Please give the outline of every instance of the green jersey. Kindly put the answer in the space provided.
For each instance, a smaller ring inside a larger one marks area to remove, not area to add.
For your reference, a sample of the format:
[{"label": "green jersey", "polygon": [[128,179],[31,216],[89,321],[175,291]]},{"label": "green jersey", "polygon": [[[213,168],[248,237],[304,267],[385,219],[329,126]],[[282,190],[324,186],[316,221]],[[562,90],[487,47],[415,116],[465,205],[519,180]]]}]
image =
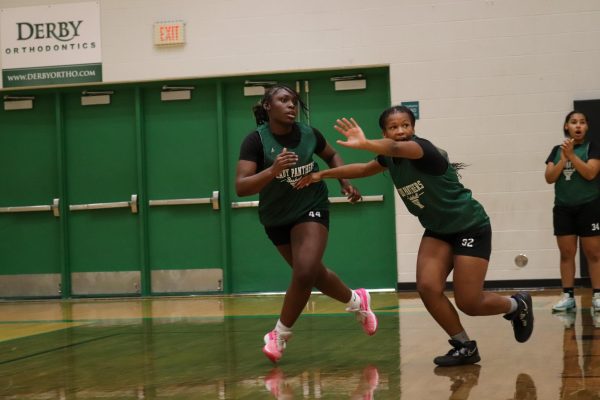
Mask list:
[{"label": "green jersey", "polygon": [[402,158],[379,156],[379,160],[383,160],[382,165],[388,168],[397,191],[410,213],[418,217],[423,227],[437,233],[444,234],[451,234],[481,227],[489,224],[489,218],[481,204],[472,197],[472,192],[460,183],[456,170],[449,162],[446,152],[435,147],[427,140],[413,136],[411,140],[417,142],[423,149],[424,157],[443,157],[446,161],[446,170],[439,175],[426,172],[417,164],[426,160],[414,160]]},{"label": "green jersey", "polygon": [[[319,170],[317,163],[313,160],[313,156],[317,142],[313,129],[308,125],[297,122],[301,135],[299,144],[293,148],[287,148],[299,157],[296,166],[284,170],[259,192],[259,215],[261,223],[266,226],[280,226],[292,223],[311,210],[328,210],[328,192],[326,184],[322,181],[299,190],[294,188],[294,184],[306,175]],[[262,124],[256,129],[261,139],[264,155],[264,167],[268,168],[273,164],[277,156],[281,153],[283,146],[278,143],[271,131],[268,124]]]},{"label": "green jersey", "polygon": [[[599,197],[600,197],[600,187],[595,180],[589,181],[582,177],[573,166],[571,162],[567,161],[564,168],[554,186],[555,198],[555,205],[566,206],[575,206],[588,203]],[[574,146],[574,152],[582,161],[587,162],[589,159],[590,142],[586,142]],[[552,162],[556,165],[560,160],[561,153],[560,146],[555,146],[552,151],[546,162]]]}]

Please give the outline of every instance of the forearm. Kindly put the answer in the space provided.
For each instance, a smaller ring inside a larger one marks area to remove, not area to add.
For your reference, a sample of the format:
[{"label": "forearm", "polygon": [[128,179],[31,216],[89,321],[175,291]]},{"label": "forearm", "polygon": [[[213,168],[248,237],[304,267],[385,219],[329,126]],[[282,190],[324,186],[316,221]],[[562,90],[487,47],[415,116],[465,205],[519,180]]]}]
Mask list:
[{"label": "forearm", "polygon": [[321,179],[333,178],[338,179],[348,179],[365,177],[371,175],[366,169],[367,164],[361,163],[359,164],[354,164],[344,165],[325,170],[318,173]]},{"label": "forearm", "polygon": [[272,167],[270,167],[260,172],[249,176],[241,178],[236,179],[236,191],[238,196],[248,196],[253,195],[258,193],[268,184],[274,179],[275,175]]},{"label": "forearm", "polygon": [[368,139],[363,142],[362,149],[376,154],[394,157],[402,156],[402,142],[397,142],[390,139],[385,138],[381,139]]},{"label": "forearm", "polygon": [[[344,166],[343,160],[341,158],[338,153],[335,153],[327,162],[328,165],[330,169],[328,170],[335,168]],[[346,180],[346,177],[338,178],[341,185],[342,185],[343,187]]]},{"label": "forearm", "polygon": [[545,173],[545,178],[547,183],[552,184],[550,183],[555,183],[558,179],[563,170],[566,163],[566,160],[561,160],[556,164],[548,164]]},{"label": "forearm", "polygon": [[575,155],[573,155],[570,159],[573,166],[582,177],[587,180],[592,180],[597,176],[597,171],[590,164],[585,162]]}]

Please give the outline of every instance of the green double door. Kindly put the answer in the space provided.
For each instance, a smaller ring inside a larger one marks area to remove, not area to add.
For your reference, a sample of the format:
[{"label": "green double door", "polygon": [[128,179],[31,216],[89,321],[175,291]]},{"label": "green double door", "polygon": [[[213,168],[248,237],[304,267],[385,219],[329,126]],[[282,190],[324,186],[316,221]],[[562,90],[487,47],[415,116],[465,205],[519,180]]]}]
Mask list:
[{"label": "green double door", "polygon": [[[387,177],[381,175],[353,182],[367,201],[356,204],[348,204],[337,181],[327,181],[331,203],[330,210],[330,233],[324,263],[337,273],[350,287],[393,288],[396,284],[396,262],[393,188]],[[258,195],[240,198],[235,195],[235,168],[240,145],[244,137],[255,128],[251,107],[259,100],[261,96],[242,96],[244,82],[231,82],[225,86],[226,131],[228,135],[228,153],[230,157],[231,225],[231,286],[233,292],[282,291],[287,289],[290,277],[290,269],[266,236],[263,227],[258,223],[257,206]],[[356,118],[373,138],[381,131],[377,125],[377,117],[389,104],[389,79],[386,70],[376,70],[364,75],[367,88],[352,90],[336,90],[334,73],[316,73],[312,74],[258,77],[257,81],[276,81],[295,88],[309,108],[308,115],[301,114],[299,118],[320,130],[331,145],[339,152],[346,163],[369,161],[373,156],[366,153],[347,149],[334,143],[340,136],[333,128],[336,119],[344,116]],[[326,164],[316,157],[321,169],[328,168]]]},{"label": "green double door", "polygon": [[82,105],[79,93],[67,94],[65,98],[65,132],[67,152],[67,181],[69,205],[68,244],[73,295],[126,295],[176,293],[192,293],[222,290],[221,233],[219,210],[219,159],[215,85],[198,85],[189,99],[182,101],[163,101],[161,87],[123,88],[111,92],[109,104]]}]

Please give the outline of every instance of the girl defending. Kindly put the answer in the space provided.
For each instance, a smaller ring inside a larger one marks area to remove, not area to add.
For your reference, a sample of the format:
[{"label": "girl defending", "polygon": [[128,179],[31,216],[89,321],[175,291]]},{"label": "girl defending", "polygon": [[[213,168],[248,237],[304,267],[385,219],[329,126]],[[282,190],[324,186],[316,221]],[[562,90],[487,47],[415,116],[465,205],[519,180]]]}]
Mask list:
[{"label": "girl defending", "polygon": [[525,342],[531,337],[534,322],[531,296],[523,291],[506,298],[483,290],[491,249],[491,229],[489,219],[483,207],[459,181],[455,166],[448,161],[446,152],[436,147],[430,142],[414,135],[415,118],[411,110],[403,106],[395,106],[384,111],[378,120],[385,138],[377,140],[367,140],[359,125],[352,119],[337,120],[336,130],[347,138],[337,143],[347,147],[369,151],[378,155],[376,159],[367,163],[351,164],[314,173],[302,179],[296,186],[300,189],[326,178],[353,178],[366,177],[388,170],[398,193],[409,211],[418,218],[425,230],[418,251],[416,271],[417,290],[429,313],[450,337],[451,350],[446,354],[435,358],[434,363],[440,366],[447,366],[477,363],[480,359],[476,341],[470,338],[461,323],[457,311],[444,292],[447,277],[453,271],[454,298],[459,309],[468,315],[474,316],[504,314],[504,318],[512,322],[515,337],[518,342]]}]

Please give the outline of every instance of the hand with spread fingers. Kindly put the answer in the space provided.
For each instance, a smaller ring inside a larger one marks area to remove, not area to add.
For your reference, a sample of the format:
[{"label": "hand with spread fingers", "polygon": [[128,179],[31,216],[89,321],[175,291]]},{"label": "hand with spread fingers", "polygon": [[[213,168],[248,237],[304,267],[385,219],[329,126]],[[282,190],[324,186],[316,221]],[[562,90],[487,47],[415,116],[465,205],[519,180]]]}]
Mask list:
[{"label": "hand with spread fingers", "polygon": [[362,129],[352,117],[349,121],[346,117],[341,119],[337,119],[334,128],[340,133],[346,137],[346,140],[337,140],[337,143],[343,146],[351,148],[359,149],[363,148],[366,141],[366,137]]}]

